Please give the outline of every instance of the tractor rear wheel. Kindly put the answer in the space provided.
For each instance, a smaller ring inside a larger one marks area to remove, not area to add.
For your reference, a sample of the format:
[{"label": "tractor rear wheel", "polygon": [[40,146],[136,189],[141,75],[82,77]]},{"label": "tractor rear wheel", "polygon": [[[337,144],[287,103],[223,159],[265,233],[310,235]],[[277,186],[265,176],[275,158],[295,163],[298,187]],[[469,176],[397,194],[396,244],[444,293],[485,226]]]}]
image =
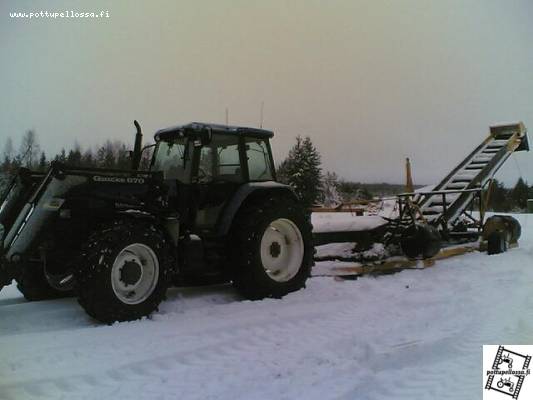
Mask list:
[{"label": "tractor rear wheel", "polygon": [[294,199],[273,196],[264,198],[244,206],[237,216],[234,222],[230,239],[232,277],[234,285],[241,294],[248,299],[254,300],[270,297],[278,298],[304,287],[313,264],[312,225],[304,209]]},{"label": "tractor rear wheel", "polygon": [[76,272],[76,280],[79,303],[91,317],[105,323],[138,319],[155,311],[164,298],[171,279],[172,265],[167,254],[167,245],[164,235],[153,224],[134,220],[132,221],[119,221],[91,235],[82,253],[82,260]]}]

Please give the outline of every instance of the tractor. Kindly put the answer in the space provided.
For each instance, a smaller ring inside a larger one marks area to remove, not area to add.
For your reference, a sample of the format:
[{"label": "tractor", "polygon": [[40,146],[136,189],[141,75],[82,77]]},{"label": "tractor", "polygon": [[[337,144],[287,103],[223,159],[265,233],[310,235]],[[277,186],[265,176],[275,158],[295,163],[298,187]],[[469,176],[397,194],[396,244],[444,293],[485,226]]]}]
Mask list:
[{"label": "tractor", "polygon": [[[76,295],[79,303],[91,317],[104,323],[139,319],[154,312],[163,300],[168,287],[231,282],[246,299],[278,298],[304,287],[313,264],[312,227],[309,214],[290,187],[277,182],[270,143],[273,132],[261,129],[201,123],[192,123],[159,130],[155,135],[155,144],[143,148],[141,126],[135,121],[137,130],[130,171],[73,167],[54,161],[46,172],[36,172],[23,168],[19,170],[0,200],[0,288],[15,280],[19,289],[29,301]],[[152,150],[150,165],[143,170],[139,169],[144,152]]]},{"label": "tractor", "polygon": [[514,382],[512,382],[510,378],[504,379],[502,376],[499,381],[497,383],[497,387],[501,389],[505,387],[509,387],[508,391],[511,393],[513,393],[514,389]]}]

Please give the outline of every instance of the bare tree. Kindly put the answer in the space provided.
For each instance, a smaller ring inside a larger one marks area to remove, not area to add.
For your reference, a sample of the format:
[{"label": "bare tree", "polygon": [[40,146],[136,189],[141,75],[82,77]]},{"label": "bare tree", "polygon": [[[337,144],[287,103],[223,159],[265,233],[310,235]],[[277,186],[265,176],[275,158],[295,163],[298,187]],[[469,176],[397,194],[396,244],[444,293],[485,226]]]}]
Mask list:
[{"label": "bare tree", "polygon": [[335,172],[331,172],[327,171],[322,180],[322,192],[323,202],[325,207],[333,207],[341,203],[341,197],[339,193],[337,188],[338,184],[338,178]]},{"label": "bare tree", "polygon": [[13,143],[11,137],[7,137],[4,147],[4,149],[3,153],[4,159],[6,159],[10,161],[13,159],[13,151],[14,151],[13,147]]},{"label": "bare tree", "polygon": [[37,161],[39,156],[39,146],[35,132],[32,130],[28,130],[22,139],[20,150],[19,154],[21,158],[21,162],[25,164],[28,168],[32,168]]}]

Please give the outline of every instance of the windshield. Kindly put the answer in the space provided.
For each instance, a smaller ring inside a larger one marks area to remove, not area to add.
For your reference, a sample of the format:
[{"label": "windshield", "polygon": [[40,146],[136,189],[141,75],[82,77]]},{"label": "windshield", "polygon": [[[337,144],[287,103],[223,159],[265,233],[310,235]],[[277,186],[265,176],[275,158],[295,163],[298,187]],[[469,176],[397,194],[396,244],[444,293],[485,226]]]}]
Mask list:
[{"label": "windshield", "polygon": [[164,179],[175,179],[183,183],[189,183],[191,176],[191,165],[187,139],[183,138],[178,138],[169,142],[163,141],[159,142],[155,151],[153,162],[151,169],[153,171],[162,171],[164,175]]}]

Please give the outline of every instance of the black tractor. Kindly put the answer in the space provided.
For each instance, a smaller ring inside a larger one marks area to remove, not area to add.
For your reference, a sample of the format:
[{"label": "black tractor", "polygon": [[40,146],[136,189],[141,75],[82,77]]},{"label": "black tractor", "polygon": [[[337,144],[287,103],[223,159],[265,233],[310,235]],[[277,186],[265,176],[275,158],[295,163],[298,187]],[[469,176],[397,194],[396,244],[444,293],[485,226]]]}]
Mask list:
[{"label": "black tractor", "polygon": [[[0,288],[15,279],[19,289],[29,301],[74,295],[89,315],[104,323],[138,319],[153,312],[164,298],[168,286],[232,282],[239,292],[247,299],[278,298],[303,287],[313,264],[312,228],[309,214],[288,186],[277,183],[270,144],[273,133],[267,130],[199,123],[193,123],[161,130],[155,134],[155,145],[141,149],[142,136],[139,124],[135,123],[137,130],[131,170],[74,168],[54,161],[47,173],[36,173],[22,167],[0,199]],[[154,147],[151,162],[146,171],[139,170],[142,154],[149,147]]]}]

